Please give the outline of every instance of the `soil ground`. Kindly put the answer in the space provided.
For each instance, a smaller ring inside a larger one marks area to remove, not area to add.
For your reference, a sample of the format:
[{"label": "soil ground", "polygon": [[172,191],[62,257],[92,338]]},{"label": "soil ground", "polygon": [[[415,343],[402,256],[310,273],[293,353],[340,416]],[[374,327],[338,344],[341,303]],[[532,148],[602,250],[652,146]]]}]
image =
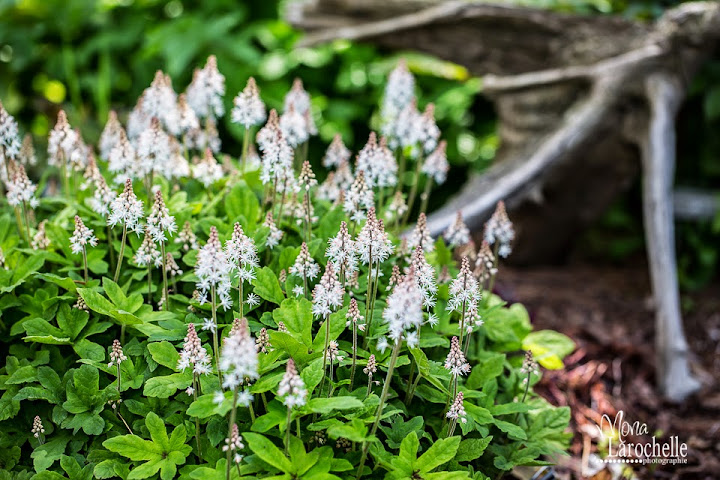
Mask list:
[{"label": "soil ground", "polygon": [[555,470],[559,479],[583,478],[603,479],[621,478],[606,468],[585,478],[582,474],[595,453],[602,455],[594,438],[597,422],[604,413],[614,418],[617,411],[623,410],[627,420],[647,423],[650,435],[666,438],[672,435],[688,445],[688,463],[683,465],[649,466],[632,465],[636,478],[681,479],[720,479],[720,284],[713,284],[697,292],[683,294],[685,332],[693,354],[692,368],[703,384],[701,391],[681,405],[666,403],[655,393],[654,343],[654,316],[646,264],[639,262],[633,266],[615,267],[580,264],[559,267],[501,268],[496,291],[509,302],[520,302],[526,305],[536,329],[554,329],[571,337],[577,343],[577,350],[567,358],[565,371],[546,371],[537,390],[553,404],[571,406],[573,438],[570,457],[562,459]]}]

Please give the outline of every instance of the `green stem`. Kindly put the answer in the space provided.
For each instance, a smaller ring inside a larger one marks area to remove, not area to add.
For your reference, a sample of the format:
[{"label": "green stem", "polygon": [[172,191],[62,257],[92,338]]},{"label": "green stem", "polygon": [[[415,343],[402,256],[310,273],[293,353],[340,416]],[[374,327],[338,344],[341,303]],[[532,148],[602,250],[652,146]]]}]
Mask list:
[{"label": "green stem", "polygon": [[250,137],[249,132],[249,128],[246,128],[244,133],[243,140],[242,148],[241,163],[241,173],[244,175],[246,171],[247,154],[249,145],[249,139]]},{"label": "green stem", "polygon": [[415,176],[412,183],[411,190],[409,196],[407,205],[407,209],[403,218],[403,225],[407,224],[407,222],[411,213],[417,193],[417,188],[421,171],[422,163],[422,155],[418,155],[416,162]]},{"label": "green stem", "polygon": [[[26,231],[28,246],[32,245],[31,244],[32,239],[30,233],[29,219],[28,217],[27,210],[27,206],[25,201],[23,201],[22,206],[24,220]],[[87,282],[87,277],[86,280]]]},{"label": "green stem", "polygon": [[117,265],[114,277],[114,282],[117,283],[120,273],[124,255],[125,244],[126,240],[127,232],[127,226],[125,223],[123,226],[123,232],[121,240],[121,245],[118,257]]},{"label": "green stem", "polygon": [[115,260],[114,255],[115,257],[113,242],[114,238],[112,234],[112,231],[109,225],[107,225],[107,239],[109,244],[110,266],[115,265]]},{"label": "green stem", "polygon": [[363,342],[363,348],[367,350],[369,339],[368,337],[370,333],[370,323],[369,310],[371,301],[370,300],[371,295],[372,291],[372,262],[373,258],[372,253],[372,245],[370,245],[369,248],[368,276],[367,279],[367,287],[365,311],[365,318],[367,319]]},{"label": "green stem", "polygon": [[429,200],[430,193],[432,188],[433,180],[433,176],[428,176],[425,187],[424,191],[421,195],[421,204],[420,213],[427,213],[427,208]]},{"label": "green stem", "polygon": [[215,328],[213,330],[213,346],[215,357],[216,368],[221,387],[222,389],[222,375],[220,371],[219,364],[219,356],[218,335],[219,335],[217,319],[216,309],[216,296],[215,287],[214,284],[211,288],[211,305],[213,324]]},{"label": "green stem", "polygon": [[[401,341],[397,341],[393,349],[389,364],[386,378],[381,395],[380,400],[376,414],[376,417],[370,432],[371,437],[375,435],[381,418],[384,406],[389,390],[392,378],[392,376],[399,354],[402,342]],[[363,468],[366,460],[369,447],[369,443],[364,441],[361,458],[356,477],[358,479],[361,477]]]},{"label": "green stem", "polygon": [[160,243],[161,248],[162,262],[162,273],[164,294],[163,309],[167,311],[169,310],[169,294],[167,276],[167,262],[164,242],[162,240]]},{"label": "green stem", "polygon": [[87,259],[86,248],[87,247],[83,246],[83,257],[84,277],[85,282],[86,286],[88,282],[88,272]]},{"label": "green stem", "polygon": [[290,439],[291,417],[291,411],[290,407],[288,407],[287,412],[286,426],[285,437],[285,452],[286,456],[289,456],[289,443]]},{"label": "green stem", "polygon": [[404,175],[406,168],[406,158],[402,150],[402,148],[398,148],[397,155],[400,161],[399,160],[398,180],[396,188],[395,193],[401,192],[404,186]]},{"label": "green stem", "polygon": [[[235,387],[233,394],[233,399],[232,408],[230,412],[230,416],[228,432],[227,439],[231,439],[233,431],[233,427],[236,421],[237,406],[238,394],[238,387]],[[232,463],[232,450],[228,448],[226,456],[226,480],[230,480],[230,475]]]},{"label": "green stem", "polygon": [[[195,417],[195,425],[196,429],[195,434],[198,453],[198,457],[202,456],[201,455],[200,438],[200,426],[199,417]],[[198,392],[199,386],[198,375],[195,373],[193,373],[193,396],[195,402],[198,398]]]},{"label": "green stem", "polygon": [[355,373],[356,369],[357,351],[357,324],[353,319],[353,351],[351,372],[350,379],[350,391],[353,391]]},{"label": "green stem", "polygon": [[117,364],[117,376],[118,390],[119,395],[121,391],[121,369],[119,361]]},{"label": "green stem", "polygon": [[327,352],[329,344],[330,328],[330,318],[329,314],[326,318],[326,326],[325,341],[323,353],[323,376],[319,392],[321,396],[323,390],[326,377],[325,375],[327,363]]},{"label": "green stem", "polygon": [[147,274],[148,282],[148,304],[152,305],[152,268],[151,264],[148,264],[148,276]]}]

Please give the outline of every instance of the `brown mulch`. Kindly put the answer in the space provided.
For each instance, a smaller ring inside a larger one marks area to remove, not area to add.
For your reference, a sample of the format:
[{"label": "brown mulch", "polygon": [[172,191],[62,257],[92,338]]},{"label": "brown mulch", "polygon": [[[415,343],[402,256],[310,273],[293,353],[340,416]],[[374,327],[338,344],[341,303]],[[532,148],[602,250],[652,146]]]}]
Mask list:
[{"label": "brown mulch", "polygon": [[[570,405],[572,413],[571,427],[574,435],[571,447],[571,457],[556,469],[559,478],[581,478],[583,459],[598,450],[592,438],[598,419],[605,413],[614,419],[616,411],[623,410],[627,419],[647,423],[650,434],[660,438],[672,435],[688,445],[688,463],[683,465],[649,466],[633,466],[637,478],[682,479],[720,479],[720,284],[714,284],[698,292],[683,294],[685,329],[693,355],[692,366],[703,386],[700,392],[679,406],[666,402],[655,393],[654,366],[654,317],[647,270],[644,264],[626,267],[612,267],[580,264],[560,267],[501,268],[496,291],[509,302],[522,302],[529,310],[535,329],[554,329],[571,337],[577,343],[577,350],[567,358],[565,370],[546,372],[537,390],[555,405]],[[611,478],[605,471],[592,478]]]}]

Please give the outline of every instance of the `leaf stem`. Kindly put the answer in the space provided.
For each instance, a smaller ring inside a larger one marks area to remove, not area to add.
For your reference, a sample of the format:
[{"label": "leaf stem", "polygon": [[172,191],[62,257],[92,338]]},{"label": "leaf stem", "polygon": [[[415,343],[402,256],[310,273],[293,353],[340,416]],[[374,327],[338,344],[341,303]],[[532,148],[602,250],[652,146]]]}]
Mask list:
[{"label": "leaf stem", "polygon": [[[376,415],[376,417],[370,432],[370,437],[376,434],[386,399],[388,394],[393,372],[398,358],[402,342],[399,339],[395,344],[390,360],[386,377]],[[369,448],[369,444],[366,440],[363,444],[362,454],[356,477],[358,479],[361,477],[363,468],[366,460]]]},{"label": "leaf stem", "polygon": [[118,257],[117,265],[114,277],[114,282],[117,283],[120,273],[123,260],[126,240],[127,234],[127,226],[125,223],[123,226],[123,232],[121,240],[121,245]]}]

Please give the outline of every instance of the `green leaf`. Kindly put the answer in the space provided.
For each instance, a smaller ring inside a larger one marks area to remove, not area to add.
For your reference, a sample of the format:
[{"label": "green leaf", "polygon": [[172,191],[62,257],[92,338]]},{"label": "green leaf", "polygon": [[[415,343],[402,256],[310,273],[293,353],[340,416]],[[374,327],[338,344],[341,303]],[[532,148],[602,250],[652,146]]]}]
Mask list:
[{"label": "green leaf", "polygon": [[459,462],[465,462],[474,460],[478,458],[483,454],[493,437],[489,436],[484,438],[474,438],[466,439],[461,441],[454,459]]},{"label": "green leaf", "polygon": [[73,344],[73,348],[80,358],[98,362],[102,362],[105,358],[105,350],[102,346],[87,339],[83,339]]},{"label": "green leaf", "polygon": [[334,410],[340,410],[356,408],[363,408],[364,404],[355,397],[347,396],[338,396],[340,397],[322,398],[315,398],[310,400],[307,405],[312,412],[324,414],[330,413]]},{"label": "green leaf", "polygon": [[416,432],[412,431],[403,439],[400,445],[399,457],[407,462],[410,467],[412,467],[416,460],[417,454],[419,447],[419,441]]},{"label": "green leaf", "polygon": [[149,352],[154,361],[176,372],[179,359],[179,354],[174,346],[169,341],[163,341],[161,342],[157,342],[149,343],[147,346]]},{"label": "green leaf", "polygon": [[200,395],[200,397],[191,403],[187,410],[187,414],[194,417],[205,418],[210,416],[216,413],[217,406],[214,402],[214,395],[210,394]]},{"label": "green leaf", "polygon": [[256,278],[252,280],[252,284],[254,287],[254,293],[266,300],[280,305],[285,298],[278,280],[273,270],[268,267],[263,267],[262,269],[256,270]]},{"label": "green leaf", "polygon": [[147,416],[145,422],[153,442],[163,451],[167,452],[171,450],[167,433],[164,422],[158,415],[151,411]]},{"label": "green leaf", "polygon": [[461,440],[461,436],[454,436],[449,438],[436,440],[430,448],[421,456],[417,460],[414,467],[424,473],[430,472],[435,468],[453,459],[457,452]]},{"label": "green leaf", "polygon": [[526,440],[527,436],[525,432],[522,428],[515,424],[497,419],[494,419],[493,422],[500,430],[508,434],[510,438],[518,440]]},{"label": "green leaf", "polygon": [[57,316],[57,321],[58,325],[64,334],[72,340],[75,340],[87,323],[89,318],[89,313],[81,309],[71,308],[68,304],[64,303],[60,305]]},{"label": "green leaf", "polygon": [[466,382],[466,388],[476,390],[482,387],[486,381],[500,376],[503,372],[506,355],[500,353],[490,352],[483,352],[477,364],[473,365],[472,370]]},{"label": "green leaf", "polygon": [[107,277],[103,277],[102,282],[105,292],[112,303],[120,308],[124,308],[127,301],[127,297],[121,288],[114,282]]},{"label": "green leaf", "polygon": [[9,284],[0,288],[0,293],[10,292],[20,285],[32,274],[40,269],[43,265],[45,261],[45,252],[38,252],[23,261],[18,262],[16,267],[12,274]]},{"label": "green leaf", "polygon": [[280,372],[273,375],[264,375],[255,383],[250,387],[250,392],[254,394],[266,392],[271,390],[275,388],[280,382],[284,376],[284,372]]},{"label": "green leaf", "polygon": [[96,291],[88,288],[77,288],[78,292],[85,302],[88,307],[92,310],[103,315],[107,315],[110,316],[112,311],[115,310],[115,306],[108,300],[106,298]]},{"label": "green leaf", "polygon": [[311,396],[314,390],[320,383],[323,377],[323,361],[321,357],[310,362],[300,373],[302,379],[310,396]]},{"label": "green leaf", "polygon": [[304,298],[298,299],[287,299],[282,301],[281,306],[273,311],[273,318],[276,323],[283,322],[290,334],[309,348],[312,348],[312,323],[313,319],[312,312],[312,303],[308,300]]},{"label": "green leaf", "polygon": [[33,318],[25,321],[22,325],[27,335],[24,339],[25,341],[56,345],[66,345],[71,343],[71,339],[60,329],[52,325],[46,320],[39,318]]},{"label": "green leaf", "polygon": [[258,218],[260,207],[258,199],[249,187],[240,183],[235,185],[228,195],[225,198],[225,209],[230,222],[240,221],[240,216],[244,221],[242,226],[246,231],[246,233],[254,231]]},{"label": "green leaf", "polygon": [[262,435],[250,432],[246,432],[242,435],[246,440],[249,448],[262,460],[281,471],[285,473],[294,473],[295,469],[289,460],[285,456],[283,452],[275,446],[272,442]]},{"label": "green leaf", "polygon": [[575,350],[575,344],[569,337],[559,332],[548,330],[542,330],[529,333],[523,341],[522,349],[526,350],[530,350],[539,364],[548,369],[553,370],[562,369],[564,365],[562,359],[571,353]]},{"label": "green leaf", "polygon": [[186,372],[184,373],[176,373],[165,376],[153,377],[146,381],[143,391],[143,394],[150,397],[167,398],[175,393],[178,389],[186,389],[192,382],[192,377],[190,372]]}]

